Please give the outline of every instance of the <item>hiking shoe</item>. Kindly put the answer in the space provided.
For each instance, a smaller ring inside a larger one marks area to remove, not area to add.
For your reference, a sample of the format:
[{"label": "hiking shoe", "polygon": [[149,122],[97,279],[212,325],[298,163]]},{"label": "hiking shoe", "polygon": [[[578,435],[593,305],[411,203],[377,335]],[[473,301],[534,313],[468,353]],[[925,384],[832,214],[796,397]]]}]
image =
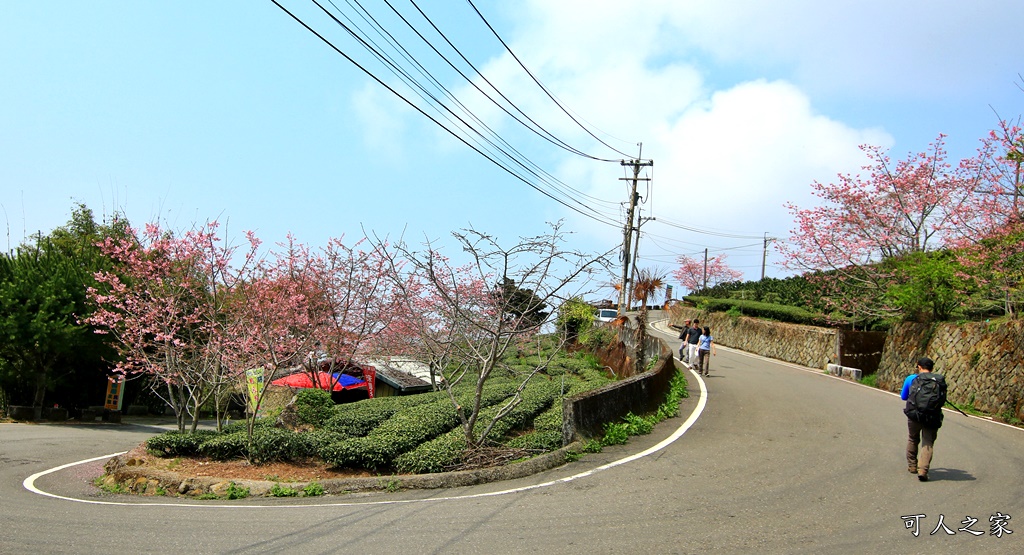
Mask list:
[{"label": "hiking shoe", "polygon": [[917,474],[918,472],[916,465],[908,465],[908,471],[913,474]]},{"label": "hiking shoe", "polygon": [[927,471],[923,471],[918,473],[918,477],[919,481],[924,482],[928,481],[928,475]]}]

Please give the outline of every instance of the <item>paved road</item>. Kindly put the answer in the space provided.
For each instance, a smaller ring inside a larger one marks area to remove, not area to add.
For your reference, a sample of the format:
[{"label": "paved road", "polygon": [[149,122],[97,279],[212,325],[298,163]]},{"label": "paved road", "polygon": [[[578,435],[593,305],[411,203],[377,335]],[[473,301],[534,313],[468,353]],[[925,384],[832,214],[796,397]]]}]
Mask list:
[{"label": "paved road", "polygon": [[[238,508],[169,499],[129,498],[129,505],[92,505],[40,496],[21,487],[26,476],[61,464],[127,449],[154,432],[141,427],[101,427],[1,424],[0,434],[0,552],[83,553],[116,552],[264,553],[297,550],[303,553],[901,553],[1024,553],[1024,431],[950,413],[939,435],[930,483],[921,483],[906,471],[902,454],[905,426],[898,397],[796,367],[720,348],[705,384],[691,374],[691,397],[683,403],[684,416],[659,425],[654,433],[550,472],[522,480],[451,490],[359,495],[323,499],[327,506],[303,506],[309,499],[247,500]],[[108,502],[124,501],[123,497],[91,494],[85,482],[100,471],[97,462],[42,476],[35,482],[42,490]],[[570,480],[557,482],[649,448],[673,434],[704,395],[707,408],[682,437],[650,456]],[[1011,515],[1002,538],[991,535],[990,516]],[[922,515],[917,538],[905,526],[903,516]],[[969,515],[981,537],[958,530]],[[954,535],[932,532],[940,517]]]}]

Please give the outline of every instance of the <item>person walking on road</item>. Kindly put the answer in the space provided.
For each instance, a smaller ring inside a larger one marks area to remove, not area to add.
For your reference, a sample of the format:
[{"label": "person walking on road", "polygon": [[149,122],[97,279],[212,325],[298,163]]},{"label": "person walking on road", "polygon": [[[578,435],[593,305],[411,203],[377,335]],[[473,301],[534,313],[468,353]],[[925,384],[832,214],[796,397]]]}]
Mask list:
[{"label": "person walking on road", "polygon": [[687,348],[687,340],[689,332],[691,325],[691,319],[686,319],[678,337],[682,341],[679,350],[679,360],[685,360],[685,356]]},{"label": "person walking on road", "polygon": [[904,412],[907,417],[909,435],[906,450],[908,472],[917,474],[919,480],[923,482],[929,479],[928,473],[933,455],[934,443],[943,418],[942,407],[946,401],[946,384],[943,376],[933,372],[934,361],[926,356],[917,361],[916,372],[905,379],[901,392],[901,399],[906,401]]},{"label": "person walking on road", "polygon": [[704,327],[702,333],[698,339],[698,351],[697,366],[698,374],[702,374],[705,376],[709,376],[710,357],[715,354],[715,349],[711,332],[710,327]]},{"label": "person walking on road", "polygon": [[700,336],[702,332],[698,320],[694,320],[687,334],[687,353],[686,364],[691,368],[696,364],[697,348]]}]

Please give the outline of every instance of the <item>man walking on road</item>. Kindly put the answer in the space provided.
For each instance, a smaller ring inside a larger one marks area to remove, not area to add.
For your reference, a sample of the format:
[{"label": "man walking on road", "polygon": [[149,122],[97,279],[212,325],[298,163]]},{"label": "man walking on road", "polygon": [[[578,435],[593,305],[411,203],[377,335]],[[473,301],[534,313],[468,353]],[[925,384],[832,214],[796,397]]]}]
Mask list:
[{"label": "man walking on road", "polygon": [[692,368],[696,363],[699,338],[702,333],[698,320],[694,320],[687,334],[687,355],[686,362],[688,366]]},{"label": "man walking on road", "polygon": [[905,379],[901,392],[901,399],[907,401],[904,411],[907,417],[909,434],[906,451],[909,472],[917,474],[920,481],[927,481],[930,464],[933,454],[933,446],[943,419],[942,408],[946,401],[946,384],[943,376],[932,372],[935,363],[929,358],[923,357],[917,361],[917,373],[912,374]]}]

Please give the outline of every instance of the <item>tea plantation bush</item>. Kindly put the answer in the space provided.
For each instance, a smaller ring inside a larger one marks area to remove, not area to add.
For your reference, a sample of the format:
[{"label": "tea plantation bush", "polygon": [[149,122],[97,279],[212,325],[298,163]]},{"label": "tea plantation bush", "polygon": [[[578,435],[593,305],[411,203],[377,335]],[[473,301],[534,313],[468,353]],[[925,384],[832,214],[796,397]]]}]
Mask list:
[{"label": "tea plantation bush", "polygon": [[169,457],[188,456],[196,455],[201,444],[205,441],[217,435],[217,431],[205,430],[198,430],[193,433],[183,433],[176,431],[167,432],[149,439],[145,442],[148,449],[158,452],[163,456]]}]

